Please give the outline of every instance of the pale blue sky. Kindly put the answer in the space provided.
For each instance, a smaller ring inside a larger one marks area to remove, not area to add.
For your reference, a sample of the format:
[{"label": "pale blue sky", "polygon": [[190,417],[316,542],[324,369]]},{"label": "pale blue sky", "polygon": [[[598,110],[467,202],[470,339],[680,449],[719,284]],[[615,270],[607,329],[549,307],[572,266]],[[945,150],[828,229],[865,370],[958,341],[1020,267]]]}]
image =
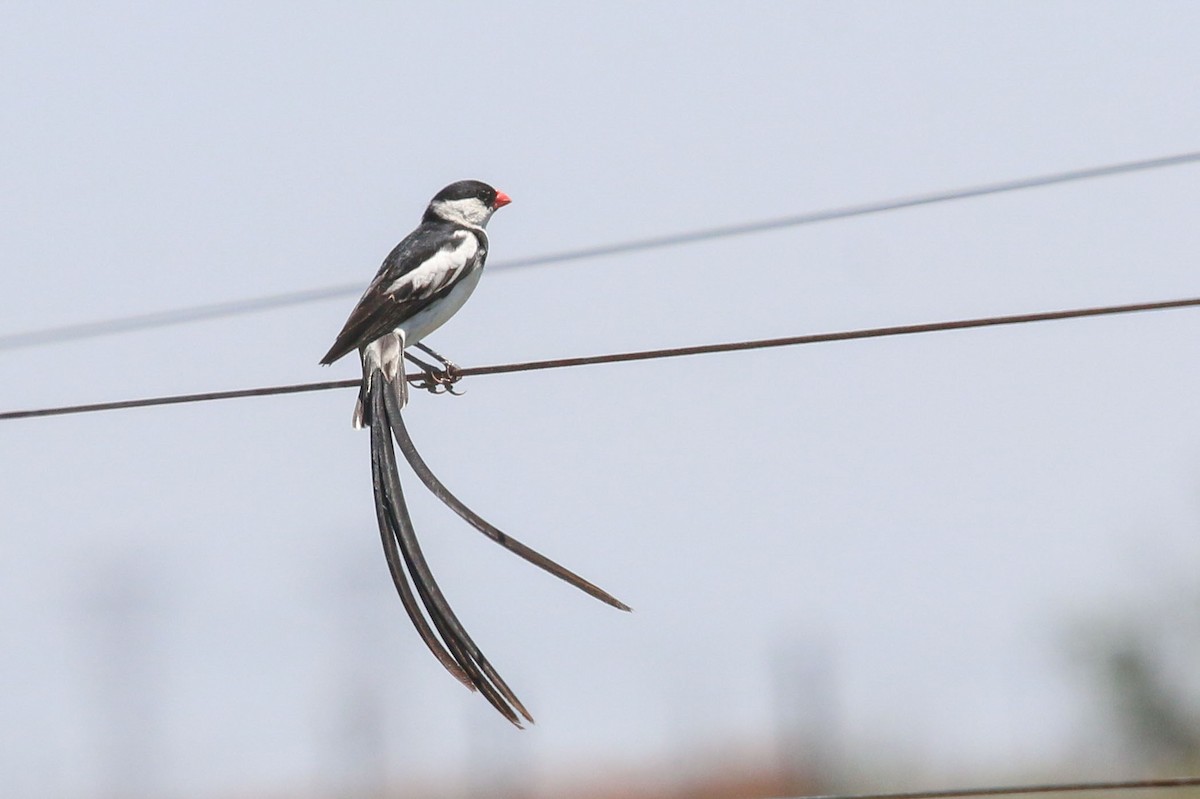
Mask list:
[{"label": "pale blue sky", "polygon": [[[151,764],[139,789],[178,798],[334,788],[371,761],[389,782],[468,780],[514,761],[537,783],[578,767],[645,762],[731,741],[768,745],[776,716],[771,679],[780,652],[809,651],[831,663],[830,746],[908,760],[930,780],[1041,768],[1077,753],[1102,715],[1080,683],[1064,638],[1079,620],[1169,598],[1198,573],[1200,312],[1176,312],[468,380],[464,398],[415,397],[408,425],[434,469],[483,515],[632,604],[636,614],[618,614],[491,546],[407,481],[419,533],[451,603],[540,723],[520,734],[441,671],[412,631],[389,581],[374,525],[366,437],[349,429],[353,391],[0,423],[0,621],[0,771],[26,796],[97,797],[121,779],[121,750]],[[364,285],[437,188],[462,177],[489,180],[515,199],[490,224],[494,261],[1200,148],[1200,9],[1192,3],[725,3],[721,4],[386,4],[0,5],[0,334],[359,280]],[[465,365],[1198,295],[1200,167],[1183,167],[679,248],[490,274],[465,309],[429,342]],[[2,409],[355,376],[354,363],[316,367],[354,301],[349,298],[223,321],[0,353]],[[378,758],[345,743],[347,685],[362,685],[382,727]],[[110,581],[125,582],[138,609],[126,642],[99,603]]]}]

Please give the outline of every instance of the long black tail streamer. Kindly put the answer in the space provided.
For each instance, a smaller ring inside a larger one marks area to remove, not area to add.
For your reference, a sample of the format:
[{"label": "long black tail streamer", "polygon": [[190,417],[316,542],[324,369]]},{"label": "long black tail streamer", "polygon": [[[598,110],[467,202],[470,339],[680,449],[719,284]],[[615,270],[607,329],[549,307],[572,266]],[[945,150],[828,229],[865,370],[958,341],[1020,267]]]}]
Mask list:
[{"label": "long black tail streamer", "polygon": [[390,390],[391,386],[377,370],[372,378],[370,392],[371,458],[377,518],[390,573],[405,609],[425,644],[450,673],[473,690],[479,690],[494,708],[518,728],[522,726],[522,718],[533,723],[533,718],[470,637],[444,597],[423,555],[402,493],[391,435],[391,416],[399,417],[399,403]]},{"label": "long black tail streamer", "polygon": [[495,527],[459,500],[433,473],[417,450],[394,403],[388,402],[388,417],[393,433],[402,453],[415,473],[431,493],[472,526],[493,541],[522,558],[605,603],[621,610],[630,611],[630,607],[594,584]]}]

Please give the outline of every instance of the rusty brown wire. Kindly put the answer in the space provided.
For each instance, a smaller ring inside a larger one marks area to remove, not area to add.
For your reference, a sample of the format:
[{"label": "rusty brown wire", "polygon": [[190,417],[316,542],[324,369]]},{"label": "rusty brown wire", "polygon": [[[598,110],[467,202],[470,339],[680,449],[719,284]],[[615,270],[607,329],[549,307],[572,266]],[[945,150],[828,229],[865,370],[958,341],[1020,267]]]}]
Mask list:
[{"label": "rusty brown wire", "polygon": [[[945,331],[1184,308],[1200,306],[1200,298],[1181,299],[976,318],[928,323],[859,329],[846,331],[658,349],[456,368],[451,376],[451,382],[466,377],[700,355]],[[359,379],[350,379],[257,388],[210,392],[4,412],[0,413],[0,421],[217,400],[301,393],[359,386]],[[423,374],[410,375],[410,381],[417,382],[425,379]]]}]

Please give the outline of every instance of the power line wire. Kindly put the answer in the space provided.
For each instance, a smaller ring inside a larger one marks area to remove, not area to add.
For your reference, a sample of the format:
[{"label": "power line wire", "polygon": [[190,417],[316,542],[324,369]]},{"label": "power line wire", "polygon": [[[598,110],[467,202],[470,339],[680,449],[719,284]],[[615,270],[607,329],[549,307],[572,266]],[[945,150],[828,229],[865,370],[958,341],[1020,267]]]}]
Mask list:
[{"label": "power line wire", "polygon": [[101,411],[204,402],[217,400],[301,393],[341,388],[357,387],[361,381],[354,379],[257,388],[209,392],[148,398],[143,399],[108,402],[0,413],[0,420],[4,420],[89,413]]},{"label": "power line wire", "polygon": [[1164,789],[1200,786],[1200,776],[1116,781],[1056,783],[935,790],[852,794],[818,795],[797,797],[793,799],[955,799],[961,797],[1001,796],[1010,795],[1098,791]]},{"label": "power line wire", "polygon": [[1200,297],[1177,300],[1119,305],[917,324],[862,329],[847,331],[651,350],[602,355],[555,359],[459,369],[457,373],[464,377],[608,363],[614,363],[663,358],[840,341],[1025,323],[1200,306]]},{"label": "power line wire", "polygon": [[333,286],[188,307],[110,319],[52,327],[0,335],[0,351],[18,349],[136,331],[232,317],[341,297],[362,292],[362,284]]},{"label": "power line wire", "polygon": [[[497,262],[489,267],[490,271],[550,264],[670,247],[934,204],[1077,181],[1183,165],[1200,162],[1200,150],[1174,155],[1087,168],[823,210],[756,222],[723,226]],[[0,335],[0,350],[16,349],[134,331],[237,316],[359,294],[364,286],[360,283],[342,284],[98,321],[60,326]]]},{"label": "power line wire", "polygon": [[[678,357],[903,335],[1150,311],[1156,311],[1200,306],[1200,297],[1174,300],[1117,305],[896,326],[869,328],[837,332],[638,351],[461,368],[455,370],[456,378]],[[310,392],[359,386],[360,380],[350,379],[257,388],[232,390],[6,412],[0,413],[0,420],[53,416],[216,400]],[[413,381],[420,381],[420,374],[409,377]]]}]

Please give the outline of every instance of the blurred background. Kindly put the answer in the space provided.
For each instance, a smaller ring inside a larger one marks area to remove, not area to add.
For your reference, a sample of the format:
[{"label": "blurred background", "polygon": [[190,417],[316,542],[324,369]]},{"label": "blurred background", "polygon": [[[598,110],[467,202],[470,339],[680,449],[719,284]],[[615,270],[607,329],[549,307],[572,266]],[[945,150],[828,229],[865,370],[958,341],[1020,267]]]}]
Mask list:
[{"label": "blurred background", "polygon": [[[445,482],[486,517],[634,606],[621,615],[488,544],[404,475],[418,531],[449,601],[539,722],[520,733],[444,673],[413,632],[389,580],[375,526],[366,435],[349,429],[353,390],[0,422],[0,793],[8,797],[238,799],[253,797],[743,796],[1182,774],[1200,768],[1200,311],[1183,310],[468,379],[463,398],[416,395],[405,417],[418,446]],[[1200,5],[1184,2],[611,4],[0,3],[0,411],[358,376],[354,359],[317,367],[361,289],[438,189],[457,178],[486,179],[515,198],[492,222],[489,271],[466,309],[428,342],[464,366],[1200,295],[1200,167],[1187,165],[662,249],[522,268],[507,260],[1200,149]],[[328,299],[182,325],[53,340],[45,329],[333,286]]]}]

